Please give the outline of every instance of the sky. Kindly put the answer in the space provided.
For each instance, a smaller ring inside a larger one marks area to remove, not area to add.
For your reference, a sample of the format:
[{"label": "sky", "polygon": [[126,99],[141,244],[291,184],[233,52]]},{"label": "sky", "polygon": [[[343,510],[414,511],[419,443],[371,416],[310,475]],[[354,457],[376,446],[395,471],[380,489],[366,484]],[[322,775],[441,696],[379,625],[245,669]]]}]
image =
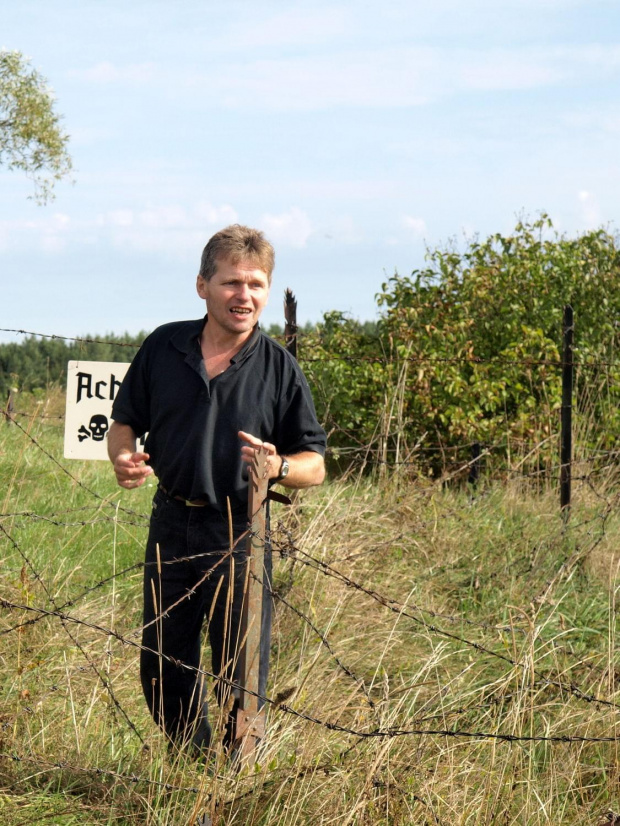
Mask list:
[{"label": "sky", "polygon": [[[424,265],[426,250],[453,243],[462,250],[472,237],[510,231],[519,219],[547,212],[560,232],[574,235],[602,225],[616,232],[620,200],[620,4],[615,0],[326,0],[131,1],[109,0],[22,0],[3,4],[0,47],[25,53],[53,88],[74,163],[72,181],[56,185],[56,200],[41,207],[32,200],[33,184],[23,174],[0,168],[0,327],[67,336],[137,333],[168,321],[202,316],[205,307],[194,291],[201,251],[211,234],[236,221],[261,228],[276,247],[276,271],[265,323],[282,323],[282,291],[289,286],[298,297],[300,322],[318,321],[325,311],[340,310],[361,321],[377,317],[375,295],[396,271],[403,276]],[[0,332],[0,341],[21,340],[14,333]]]}]

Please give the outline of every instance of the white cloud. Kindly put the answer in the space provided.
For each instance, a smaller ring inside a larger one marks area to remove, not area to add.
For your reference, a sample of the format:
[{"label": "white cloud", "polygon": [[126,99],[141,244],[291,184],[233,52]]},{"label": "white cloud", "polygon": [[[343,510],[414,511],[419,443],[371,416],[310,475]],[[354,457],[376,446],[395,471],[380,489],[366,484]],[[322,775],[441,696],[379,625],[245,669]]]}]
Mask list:
[{"label": "white cloud", "polygon": [[564,116],[564,123],[573,129],[577,129],[581,131],[589,130],[590,132],[608,134],[616,138],[620,130],[620,112],[617,105],[613,104],[610,105],[605,104],[598,106],[590,106],[579,109],[569,113]]},{"label": "white cloud", "polygon": [[212,226],[226,226],[238,222],[238,213],[231,205],[224,205],[217,207],[205,201],[202,201],[197,204],[195,212],[197,217],[200,221]]},{"label": "white cloud", "polygon": [[30,220],[8,220],[0,221],[0,248],[6,250],[15,249],[21,246],[32,247],[33,243],[45,252],[54,253],[60,252],[65,249],[70,239],[74,225],[69,215],[62,213],[53,213],[52,215]]},{"label": "white cloud", "polygon": [[602,220],[599,204],[597,198],[589,191],[583,190],[579,192],[578,197],[581,207],[581,219],[585,229],[593,229],[601,226]]},{"label": "white cloud", "polygon": [[110,128],[82,127],[71,127],[70,142],[72,151],[76,147],[81,147],[95,145],[104,141],[109,141],[117,136],[117,130]]},{"label": "white cloud", "polygon": [[41,235],[40,242],[41,249],[45,252],[54,254],[55,253],[59,253],[65,250],[67,246],[67,239],[59,234],[52,232],[45,232]]},{"label": "white cloud", "polygon": [[296,207],[292,207],[288,212],[275,215],[267,213],[263,215],[260,224],[270,241],[287,245],[298,248],[305,247],[310,236],[314,230],[309,218],[303,211]]},{"label": "white cloud", "polygon": [[116,247],[124,247],[142,252],[158,252],[172,255],[195,256],[199,255],[210,234],[216,229],[237,221],[237,211],[228,204],[217,206],[205,201],[201,201],[187,208],[178,204],[160,205],[150,205],[140,210],[119,210],[108,213],[104,216],[103,225],[110,227],[110,240]]},{"label": "white cloud", "polygon": [[[90,67],[69,72],[70,76],[89,83],[105,85],[156,86],[159,93],[177,101],[183,95],[187,103],[243,110],[261,108],[283,111],[319,110],[342,106],[389,108],[418,106],[445,96],[498,91],[528,90],[552,86],[577,80],[581,83],[613,75],[620,70],[620,46],[594,43],[573,45],[467,48],[448,46],[372,46],[368,48],[352,47],[343,34],[347,29],[347,14],[342,9],[314,13],[292,9],[277,16],[275,27],[260,23],[256,32],[247,30],[225,48],[220,45],[215,53],[196,58],[193,64],[181,64],[166,70],[152,62],[120,65],[105,60]],[[319,37],[323,28],[327,33],[340,32],[339,49]],[[287,48],[287,31],[290,35],[288,46],[304,40],[308,48],[296,50],[294,54]],[[280,52],[272,47],[271,40],[281,46]]]},{"label": "white cloud", "polygon": [[151,229],[163,230],[190,226],[195,222],[188,217],[186,210],[177,205],[151,207],[138,213],[137,216],[137,222],[139,226]]},{"label": "white cloud", "polygon": [[413,236],[417,239],[423,238],[428,233],[426,221],[422,218],[409,216],[405,215],[402,219],[403,225],[412,232]]},{"label": "white cloud", "polygon": [[125,227],[131,226],[134,222],[134,212],[129,209],[119,209],[108,212],[105,216],[100,216],[97,222],[100,226],[110,225],[114,226]]},{"label": "white cloud", "polygon": [[160,205],[148,205],[141,209],[122,207],[92,216],[82,216],[75,218],[60,212],[33,220],[12,220],[0,221],[0,249],[38,247],[48,253],[57,253],[71,245],[75,246],[110,243],[114,246],[142,252],[163,252],[172,255],[199,255],[210,234],[216,229],[237,220],[237,211],[230,205],[212,205],[204,200],[186,208],[178,204]]},{"label": "white cloud", "polygon": [[363,241],[363,234],[356,225],[353,218],[349,215],[345,215],[336,218],[326,227],[323,234],[325,238],[339,244],[355,245]]}]

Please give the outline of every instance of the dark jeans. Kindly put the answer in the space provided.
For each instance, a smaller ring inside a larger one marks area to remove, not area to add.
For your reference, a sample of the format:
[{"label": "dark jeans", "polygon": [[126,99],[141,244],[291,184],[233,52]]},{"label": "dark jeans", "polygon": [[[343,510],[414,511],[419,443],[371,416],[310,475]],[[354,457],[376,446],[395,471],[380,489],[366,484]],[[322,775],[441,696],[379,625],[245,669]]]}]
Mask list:
[{"label": "dark jeans", "polygon": [[[242,539],[233,553],[229,553],[229,526],[226,517],[209,508],[189,507],[158,490],[154,498],[147,546],[144,582],[144,625],[140,665],[142,686],[151,714],[171,740],[194,744],[198,749],[208,747],[211,737],[204,679],[196,670],[200,667],[201,634],[205,621],[212,654],[212,672],[219,677],[238,683],[240,678],[238,666],[239,631],[245,579],[246,541]],[[272,600],[269,590],[271,583],[271,554],[266,551],[265,560],[259,678],[259,694],[265,697],[268,674]],[[218,703],[223,706],[239,692],[221,679],[214,684]],[[232,519],[235,539],[247,529],[247,516],[239,514]],[[229,746],[233,740],[236,705],[230,710],[225,736]]]}]

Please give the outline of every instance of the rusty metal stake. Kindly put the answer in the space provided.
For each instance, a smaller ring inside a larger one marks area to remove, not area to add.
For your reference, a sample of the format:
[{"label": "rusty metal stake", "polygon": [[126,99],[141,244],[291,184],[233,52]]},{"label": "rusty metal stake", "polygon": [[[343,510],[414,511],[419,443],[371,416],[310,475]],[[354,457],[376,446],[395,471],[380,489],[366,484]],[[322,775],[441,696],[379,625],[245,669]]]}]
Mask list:
[{"label": "rusty metal stake", "polygon": [[298,330],[297,319],[297,301],[290,287],[285,290],[284,307],[285,325],[284,332],[286,349],[297,359],[297,354],[298,350],[297,345]]},{"label": "rusty metal stake", "polygon": [[244,599],[240,635],[242,642],[240,654],[240,682],[241,686],[236,723],[236,745],[242,760],[248,760],[259,742],[264,736],[265,729],[264,710],[258,708],[258,696],[261,628],[266,520],[265,504],[268,494],[267,464],[267,451],[262,447],[257,449],[254,461],[249,469],[248,520],[250,524],[250,533],[247,543],[246,589]]}]

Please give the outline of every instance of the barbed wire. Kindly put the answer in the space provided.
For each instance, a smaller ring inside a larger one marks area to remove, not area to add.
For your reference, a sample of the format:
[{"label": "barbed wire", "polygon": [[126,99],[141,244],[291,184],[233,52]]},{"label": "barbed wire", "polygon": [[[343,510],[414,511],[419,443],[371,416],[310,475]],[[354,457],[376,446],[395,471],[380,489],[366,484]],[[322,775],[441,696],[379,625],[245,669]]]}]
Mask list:
[{"label": "barbed wire", "polygon": [[[450,632],[413,615],[410,611],[414,609],[426,614],[427,609],[421,610],[418,606],[400,602],[394,598],[383,595],[373,589],[367,588],[360,583],[347,576],[329,564],[314,557],[296,546],[286,545],[286,554],[300,554],[299,561],[339,581],[349,587],[364,594],[397,615],[406,617],[431,632],[460,643],[479,652],[500,660],[514,668],[525,669],[524,665],[505,654],[493,650],[482,644]],[[578,686],[550,677],[536,669],[531,670],[542,684],[552,686],[568,693],[583,701],[620,709],[620,703],[585,692]]]},{"label": "barbed wire", "polygon": [[75,341],[79,343],[98,344],[123,347],[131,347],[135,348],[140,346],[134,343],[93,339],[85,337],[75,337],[56,334],[49,334],[24,330],[25,329],[5,328],[0,328],[0,332],[9,332],[21,335],[26,335],[55,340]]},{"label": "barbed wire", "polygon": [[17,417],[32,419],[49,420],[63,420],[66,418],[64,414],[53,415],[34,412],[32,413],[16,411],[14,410],[10,415]]},{"label": "barbed wire", "polygon": [[[103,686],[115,708],[121,715],[143,745],[144,741],[137,728],[117,698],[110,681],[101,671],[79,640],[61,620],[64,629],[73,643],[80,652]],[[0,531],[8,540],[24,561],[25,566],[30,570],[34,578],[40,585],[50,604],[57,610],[57,603],[36,568],[20,546],[0,522]]]},{"label": "barbed wire", "polygon": [[[45,515],[31,512],[20,512],[20,516],[44,520],[56,525],[67,526],[83,526],[96,523],[100,521],[120,522],[124,524],[129,524],[141,528],[141,523],[118,520],[118,515],[108,517],[104,516],[102,520],[81,520],[73,523],[67,522],[61,522]],[[54,461],[71,479],[105,504],[111,504],[98,494],[85,486],[65,468],[26,431],[17,423],[20,429],[43,453]],[[553,467],[519,474],[520,478],[534,477],[542,475],[547,475],[558,470],[562,467],[558,465]],[[483,453],[458,468],[454,475],[461,473],[475,462],[479,462],[486,455]],[[118,507],[123,511],[146,521],[149,517],[145,514],[138,514],[134,511]],[[574,481],[583,481],[591,484],[591,476],[595,471],[590,474],[574,477]],[[447,618],[446,616],[429,612],[433,616]],[[474,624],[465,618],[459,620],[468,624]],[[508,469],[507,473],[514,473],[518,472]],[[1,518],[7,514],[0,514]],[[494,630],[500,630],[497,626]]]},{"label": "barbed wire", "polygon": [[[31,511],[12,513],[0,513],[0,520],[8,518],[13,518],[29,519],[48,522],[50,524],[60,527],[81,527],[90,526],[98,524],[106,524],[113,523],[127,525],[137,527],[145,527],[145,521],[138,522],[129,520],[116,519],[112,516],[104,515],[99,518],[71,522],[67,521],[61,521],[49,516]],[[144,515],[143,519],[148,521],[148,516]]]},{"label": "barbed wire", "polygon": [[[99,767],[85,767],[76,765],[67,761],[51,761],[41,757],[26,756],[11,752],[0,752],[0,759],[10,760],[14,763],[27,763],[48,768],[53,770],[68,771],[99,777],[109,777],[119,780],[123,780],[135,785],[143,784],[167,791],[184,792],[198,794],[203,791],[196,787],[180,786],[162,781],[155,780],[134,774],[130,775]],[[208,793],[206,799],[211,799]]]},{"label": "barbed wire", "polygon": [[[389,609],[422,625],[427,629],[474,648],[478,651],[501,659],[514,667],[523,668],[523,664],[477,643],[446,631],[413,616],[409,611],[413,610],[461,623],[465,622],[489,630],[506,632],[521,631],[513,626],[496,626],[485,623],[476,623],[461,617],[449,617],[412,604],[406,605],[366,588],[322,561],[315,558],[295,547],[295,551],[303,554],[309,563],[319,567],[325,573],[345,582],[348,586],[364,592]],[[551,685],[571,693],[579,699],[594,703],[620,708],[617,703],[586,693],[577,686],[554,679],[534,669],[533,673],[546,685]],[[305,615],[285,600],[276,592],[272,590],[273,596],[283,602],[309,624],[313,631],[317,633],[340,667],[359,684],[364,685],[337,657],[325,637]],[[23,622],[2,633],[8,633],[35,621],[37,619]],[[40,616],[52,614],[63,618],[62,609],[47,613],[41,609]],[[111,577],[86,590],[83,596],[101,586],[106,581],[110,581]],[[91,627],[98,628],[108,634],[113,632],[92,624],[84,623]],[[192,588],[182,599],[189,599],[196,590]],[[73,605],[76,599],[68,601],[65,606]],[[142,565],[136,565],[126,570],[135,570]],[[181,559],[166,564],[173,564],[187,560]],[[291,548],[287,546],[286,553],[290,556]],[[133,632],[132,637],[136,636],[141,632]],[[209,570],[203,579],[211,572]],[[126,636],[125,641],[130,641]]]},{"label": "barbed wire", "polygon": [[345,665],[335,652],[331,644],[325,635],[318,628],[309,617],[287,600],[280,592],[273,588],[269,582],[252,573],[253,578],[262,586],[266,588],[271,597],[275,600],[281,603],[294,613],[318,636],[321,643],[327,650],[341,670],[360,687],[371,709],[375,710],[376,706],[366,686],[365,681],[354,673],[351,668]]},{"label": "barbed wire", "polygon": [[[398,613],[403,614],[420,623],[420,619],[411,616],[408,612],[402,610],[402,606],[396,601],[365,588],[349,578],[347,578],[340,572],[320,560],[317,560],[291,544],[290,535],[287,544],[277,547],[277,541],[272,539],[273,543],[283,556],[292,556],[291,549],[297,552],[304,554],[308,559],[303,561],[319,565],[323,571],[343,581],[348,585],[363,591],[386,606],[398,611]],[[453,617],[416,606],[409,605],[408,608],[439,618],[445,619],[451,622],[457,622],[461,624],[466,624],[490,630],[502,632],[523,632],[523,630],[516,627],[503,625],[499,626],[486,623],[478,623],[467,618],[463,617]],[[490,650],[479,644],[451,634],[443,629],[439,629],[421,620],[422,624],[429,629],[447,636],[469,645],[482,652],[497,656],[513,665],[520,665],[513,660]],[[574,685],[562,684],[557,681],[553,681],[546,675],[541,675],[546,682],[550,682],[561,688],[567,689],[581,698],[585,699],[589,702],[600,702],[604,704],[609,702],[591,695],[587,695],[580,689]],[[88,588],[78,599],[82,598],[86,595],[94,590],[103,586],[104,584],[117,576],[123,575],[126,571],[136,570],[143,565],[140,563],[113,575]],[[300,612],[289,605],[295,611],[308,622],[309,622],[314,632],[319,635],[330,652],[335,656],[333,651],[319,630]],[[63,604],[63,608],[71,606],[75,603],[76,597]],[[356,679],[352,673],[344,667],[345,672]],[[22,622],[11,631],[27,624]],[[11,539],[12,543],[17,547],[15,540]],[[273,593],[276,598],[281,595]],[[608,513],[612,510],[608,507]],[[174,562],[181,561],[185,560],[175,560]],[[8,532],[3,529],[4,534]],[[616,706],[615,702],[610,704]],[[191,596],[191,591],[187,596]],[[33,622],[31,619],[28,623]],[[339,666],[343,665],[339,662]]]},{"label": "barbed wire", "polygon": [[[260,694],[234,681],[200,667],[193,667],[171,656],[137,643],[114,630],[67,614],[19,603],[0,597],[0,604],[3,608],[41,614],[86,627],[112,638],[121,643],[157,656],[181,669],[218,681],[232,689],[243,690],[274,709],[311,723],[318,725],[328,730],[350,735],[360,739],[381,738],[392,738],[406,736],[438,736],[454,738],[481,739],[489,739],[511,743],[530,742],[543,742],[563,744],[580,743],[611,743],[620,742],[620,736],[592,737],[577,735],[520,735],[483,731],[470,731],[459,729],[426,729],[391,727],[366,730],[356,729],[303,712],[275,698]],[[615,704],[592,697],[588,701],[615,706]],[[582,699],[588,698],[582,694]]]},{"label": "barbed wire", "polygon": [[[276,712],[287,714],[306,722],[353,737],[359,742],[373,738],[393,738],[407,736],[425,736],[499,741],[509,743],[589,744],[620,742],[620,736],[593,737],[569,734],[524,735],[481,730],[469,731],[463,726],[423,729],[419,724],[424,721],[452,715],[459,717],[477,708],[491,707],[499,702],[492,699],[487,703],[474,706],[463,706],[418,719],[412,727],[393,726],[359,729],[301,711],[274,698],[250,692],[267,704]],[[395,614],[406,617],[432,633],[437,634],[469,647],[481,654],[502,660],[513,668],[526,669],[525,664],[472,640],[468,640],[413,615],[413,611],[447,622],[479,628],[484,631],[528,635],[527,630],[514,625],[497,625],[479,622],[464,616],[459,617],[437,612],[406,602],[402,603],[371,588],[367,588],[352,578],[345,575],[331,564],[319,560],[299,548],[289,535],[286,542],[274,547],[275,551],[337,580],[347,587],[361,592]],[[116,640],[122,645],[130,645],[139,650],[146,650],[132,639],[140,630],[126,636],[103,626],[81,620],[66,613],[67,609],[117,578],[139,570],[145,566],[141,562],[114,573],[92,585],[62,605],[51,600],[43,582],[33,567],[33,575],[40,583],[52,606],[52,610],[0,599],[0,603],[5,609],[34,614],[31,618],[0,632],[1,637],[48,617],[58,619],[64,628],[66,623],[75,623]],[[95,496],[102,506],[115,508],[117,516],[101,516],[90,519],[71,521],[59,520],[59,516],[95,508],[90,506],[80,509],[70,509],[52,514],[39,514],[32,510],[0,514],[0,529],[13,543],[14,540],[2,525],[1,520],[9,517],[44,521],[59,527],[70,528],[96,524],[115,523],[141,528],[146,526],[147,515],[123,508],[98,494],[80,481],[17,422],[17,417],[25,417],[29,414],[14,413],[10,419],[25,435],[75,483],[89,495]],[[366,697],[370,708],[375,709],[376,705],[365,682],[338,657],[328,636],[300,609],[275,589],[269,588],[272,597],[293,613],[317,635],[323,648],[328,651],[339,669],[353,680]],[[52,769],[64,769],[110,777],[132,783],[149,783],[166,790],[184,791],[196,794],[199,790],[192,787],[179,787],[133,774],[127,775],[98,768],[78,767],[62,761],[54,762],[0,752],[0,757],[18,762],[25,759]],[[533,686],[552,686],[580,701],[611,708],[614,712],[620,705],[612,700],[584,690],[576,684],[532,668],[532,672],[536,677]],[[601,522],[603,529],[611,511],[611,502],[596,490],[595,481],[597,476],[613,468],[612,463],[575,477],[573,481],[589,486],[606,505],[604,512],[591,518],[591,522]],[[512,478],[534,479],[557,472],[562,466],[555,464],[547,468],[525,471],[515,468],[507,469]],[[450,454],[472,449],[474,442],[465,444],[445,446],[421,445],[416,448],[420,452]],[[586,462],[617,458],[620,450],[591,450],[587,457],[573,460]],[[163,657],[180,667],[189,669],[207,677],[227,683],[231,688],[241,688],[238,684],[220,677],[200,668],[194,669],[170,657]],[[564,558],[550,585],[548,581],[543,589],[547,592],[570,565],[570,559]],[[561,366],[562,362],[539,361],[531,362],[492,360],[497,363]],[[498,443],[489,445],[482,443],[481,447],[488,454],[507,448],[507,444]],[[598,667],[582,660],[570,662],[568,667],[571,671],[585,667],[593,669]],[[453,474],[463,473],[475,461],[480,462],[483,457],[478,455],[475,459],[458,465]],[[395,462],[374,458],[372,461],[389,465],[416,465],[412,460]],[[93,339],[70,339],[87,343],[106,343],[121,346],[136,346],[117,342],[103,342]],[[372,445],[345,449],[352,453],[373,450]],[[118,518],[118,510],[141,521],[122,520]],[[586,554],[601,541],[601,536],[588,548],[577,553]],[[95,672],[106,690],[106,676]],[[615,362],[600,362],[597,366],[615,366]],[[441,359],[437,363],[456,362],[456,359]],[[64,418],[40,415],[35,418],[45,419]],[[389,548],[399,540],[385,540]],[[365,359],[338,359],[359,362]],[[134,732],[144,744],[139,732],[134,728]],[[335,448],[334,452],[343,453],[344,449]],[[407,359],[419,362],[430,359]],[[46,336],[50,338],[69,338],[61,336]],[[484,363],[476,358],[472,363]],[[567,652],[571,658],[575,656],[574,652]],[[35,335],[41,334],[12,331]],[[162,656],[160,652],[150,652]],[[589,524],[585,520],[581,525]]]},{"label": "barbed wire", "polygon": [[78,486],[90,495],[94,497],[105,505],[119,510],[128,515],[142,517],[142,515],[135,512],[122,506],[118,503],[114,503],[91,489],[75,476],[47,450],[14,418],[9,414],[5,414],[7,417],[31,442],[35,446]]},{"label": "barbed wire", "polygon": [[[374,355],[330,355],[305,357],[302,351],[298,355],[299,361],[307,364],[333,361],[396,364],[410,363],[465,364],[502,364],[514,366],[528,366],[533,367],[544,366],[560,368],[568,364],[576,368],[590,369],[600,367],[616,367],[620,362],[607,360],[587,361],[579,361],[577,352],[571,362],[566,362],[560,358],[556,359],[540,358],[514,359],[498,356],[485,357],[472,355],[468,356],[402,356],[398,354],[378,356]],[[6,332],[56,340],[73,341],[79,343],[135,348],[140,346],[134,343],[43,333],[14,328],[0,328],[0,332]],[[377,341],[376,337],[370,337],[369,341]],[[294,338],[299,334],[293,334]]]}]

